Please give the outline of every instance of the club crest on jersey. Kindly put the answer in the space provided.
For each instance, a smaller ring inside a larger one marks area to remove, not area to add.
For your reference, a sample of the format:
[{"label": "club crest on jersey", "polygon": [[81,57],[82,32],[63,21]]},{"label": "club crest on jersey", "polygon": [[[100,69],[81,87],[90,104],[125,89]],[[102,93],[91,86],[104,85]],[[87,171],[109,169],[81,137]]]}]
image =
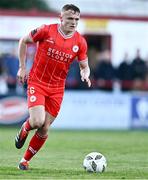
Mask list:
[{"label": "club crest on jersey", "polygon": [[74,45],[72,49],[74,53],[75,51],[75,53],[78,52],[79,48],[77,45],[76,45]]},{"label": "club crest on jersey", "polygon": [[30,102],[35,102],[36,100],[36,96],[32,95],[30,98]]}]

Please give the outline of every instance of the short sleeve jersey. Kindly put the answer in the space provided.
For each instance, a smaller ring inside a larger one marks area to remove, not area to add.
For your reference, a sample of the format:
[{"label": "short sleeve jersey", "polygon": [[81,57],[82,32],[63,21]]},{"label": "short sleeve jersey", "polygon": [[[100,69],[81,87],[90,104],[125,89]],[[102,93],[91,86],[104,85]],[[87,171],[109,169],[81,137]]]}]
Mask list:
[{"label": "short sleeve jersey", "polygon": [[63,87],[65,84],[66,77],[71,64],[77,56],[78,61],[82,61],[87,60],[87,44],[84,38],[76,31],[73,35],[69,36],[69,37],[64,35],[60,28],[60,24],[52,24],[50,25],[44,25],[39,28],[34,30],[30,32],[30,35],[34,42],[37,42],[37,50],[32,68],[29,75],[28,82],[31,83],[35,83],[33,82],[49,87]]}]

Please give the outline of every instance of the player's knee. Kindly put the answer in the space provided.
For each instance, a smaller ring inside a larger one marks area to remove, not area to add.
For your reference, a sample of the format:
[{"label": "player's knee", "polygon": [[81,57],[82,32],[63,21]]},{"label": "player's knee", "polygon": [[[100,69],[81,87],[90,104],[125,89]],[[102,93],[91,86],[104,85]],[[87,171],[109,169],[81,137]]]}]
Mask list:
[{"label": "player's knee", "polygon": [[37,129],[42,127],[44,123],[45,119],[38,117],[36,117],[30,120],[32,120],[32,127],[37,128]]}]

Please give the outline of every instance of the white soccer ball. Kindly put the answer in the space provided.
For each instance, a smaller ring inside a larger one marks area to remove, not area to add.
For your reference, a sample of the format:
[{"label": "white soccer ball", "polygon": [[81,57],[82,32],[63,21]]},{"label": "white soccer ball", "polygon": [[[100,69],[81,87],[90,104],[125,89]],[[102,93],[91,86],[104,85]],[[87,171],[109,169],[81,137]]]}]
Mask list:
[{"label": "white soccer ball", "polygon": [[92,152],[88,154],[87,154],[84,159],[83,164],[84,169],[88,172],[95,172],[100,173],[104,172],[107,166],[107,162],[105,156],[98,152]]}]

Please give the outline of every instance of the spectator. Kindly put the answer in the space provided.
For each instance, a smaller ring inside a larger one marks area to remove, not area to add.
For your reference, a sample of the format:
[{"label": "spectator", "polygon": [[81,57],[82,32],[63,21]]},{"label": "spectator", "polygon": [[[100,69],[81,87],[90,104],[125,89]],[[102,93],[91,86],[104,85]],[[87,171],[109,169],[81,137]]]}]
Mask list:
[{"label": "spectator", "polygon": [[136,53],[136,57],[134,58],[132,63],[131,66],[132,70],[133,84],[133,89],[136,90],[144,90],[144,81],[145,83],[147,69],[146,62],[141,58],[140,49],[137,49]]},{"label": "spectator", "polygon": [[146,75],[144,87],[144,90],[148,90],[148,55],[146,58],[145,64],[146,62]]},{"label": "spectator", "polygon": [[132,79],[133,81],[132,75],[131,62],[130,62],[128,57],[128,53],[126,52],[124,56],[123,61],[122,61],[117,69],[117,77],[120,81],[121,89],[123,91],[127,91],[132,89]]},{"label": "spectator", "polygon": [[103,54],[102,58],[98,64],[96,68],[94,73],[94,77],[96,81],[96,88],[98,88],[102,90],[111,91],[113,88],[113,81],[115,77],[115,70],[111,62],[110,52],[107,50],[103,52]]}]

